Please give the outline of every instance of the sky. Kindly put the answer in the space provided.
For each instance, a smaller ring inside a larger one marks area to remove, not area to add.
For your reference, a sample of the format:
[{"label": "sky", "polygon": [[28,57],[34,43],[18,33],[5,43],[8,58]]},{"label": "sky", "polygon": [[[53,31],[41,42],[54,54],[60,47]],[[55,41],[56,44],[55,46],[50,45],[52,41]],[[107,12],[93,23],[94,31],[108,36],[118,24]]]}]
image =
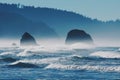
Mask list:
[{"label": "sky", "polygon": [[23,5],[40,7],[44,7],[55,8],[64,10],[71,11],[78,13],[91,18],[95,19],[98,18],[96,19],[104,21],[113,20],[120,19],[120,0],[0,0],[1,3],[17,3],[17,4],[19,3]]}]

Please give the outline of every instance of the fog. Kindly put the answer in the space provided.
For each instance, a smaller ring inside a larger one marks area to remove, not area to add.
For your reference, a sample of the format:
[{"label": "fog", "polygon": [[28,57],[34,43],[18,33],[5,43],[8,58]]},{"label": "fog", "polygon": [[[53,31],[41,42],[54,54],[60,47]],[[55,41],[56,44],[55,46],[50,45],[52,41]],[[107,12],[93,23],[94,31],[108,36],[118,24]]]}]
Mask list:
[{"label": "fog", "polygon": [[[65,45],[65,39],[38,39],[36,40],[38,44],[38,46],[41,46],[49,48],[64,47],[68,46],[66,47],[70,46],[68,47],[78,48],[82,48],[86,47],[87,48],[92,46],[96,47],[94,46],[99,47],[119,47],[120,45],[120,41],[116,40],[103,40],[105,39],[102,40],[98,39],[94,40],[94,45],[90,45],[82,43],[75,44],[71,45]],[[0,39],[0,47],[8,47],[15,46],[20,47],[20,40],[18,39]]]}]

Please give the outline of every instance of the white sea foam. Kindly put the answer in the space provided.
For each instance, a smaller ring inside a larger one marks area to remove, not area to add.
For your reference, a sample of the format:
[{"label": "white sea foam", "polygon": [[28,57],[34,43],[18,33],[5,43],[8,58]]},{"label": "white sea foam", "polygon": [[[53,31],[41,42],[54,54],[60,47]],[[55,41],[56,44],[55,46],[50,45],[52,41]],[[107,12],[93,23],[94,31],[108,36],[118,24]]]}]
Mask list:
[{"label": "white sea foam", "polygon": [[19,53],[19,54],[16,55],[19,56],[30,56],[35,54],[36,55],[43,53],[41,54],[45,53],[50,54],[56,53],[54,54],[61,53],[69,53],[74,52],[74,50],[68,47],[68,48],[64,46],[65,47],[44,47],[39,46],[35,47],[22,47],[20,48],[25,50],[24,51]]},{"label": "white sea foam", "polygon": [[31,54],[29,49],[25,49],[24,51],[19,53],[19,54],[16,55],[19,56],[28,56],[32,55],[32,52]]},{"label": "white sea foam", "polygon": [[4,52],[0,54],[0,56],[5,55],[13,54],[13,52]]},{"label": "white sea foam", "polygon": [[4,52],[0,54],[0,57],[4,58],[7,57],[16,58],[16,53],[11,51],[12,52]]},{"label": "white sea foam", "polygon": [[115,72],[113,71],[117,72],[120,72],[120,66],[103,66],[95,65],[97,66],[85,65],[69,65],[55,64],[51,64],[46,67],[44,68],[47,69],[56,69],[69,70],[89,70],[96,71],[109,72]]},{"label": "white sea foam", "polygon": [[120,53],[111,51],[97,51],[99,52],[95,52],[91,54],[89,55],[91,56],[99,57],[106,58],[120,58]]},{"label": "white sea foam", "polygon": [[120,48],[117,50],[120,51]]},{"label": "white sea foam", "polygon": [[60,58],[46,58],[44,59],[27,59],[19,60],[15,62],[11,63],[11,65],[12,65],[16,64],[20,62],[25,63],[37,64],[37,65],[41,64],[45,64],[58,63],[59,59]]}]

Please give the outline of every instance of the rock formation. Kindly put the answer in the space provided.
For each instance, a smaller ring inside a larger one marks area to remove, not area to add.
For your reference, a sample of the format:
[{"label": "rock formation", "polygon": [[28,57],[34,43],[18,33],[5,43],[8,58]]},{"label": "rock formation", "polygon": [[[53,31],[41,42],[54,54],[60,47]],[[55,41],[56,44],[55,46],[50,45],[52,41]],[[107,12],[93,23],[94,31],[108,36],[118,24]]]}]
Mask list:
[{"label": "rock formation", "polygon": [[21,40],[20,41],[20,45],[25,46],[33,46],[37,45],[36,41],[33,36],[32,37],[29,33],[25,32],[22,36]]},{"label": "rock formation", "polygon": [[86,43],[90,44],[94,42],[93,41],[90,35],[86,33],[86,32],[82,30],[74,29],[75,30],[70,30],[72,31],[68,32],[66,40],[66,44],[71,44],[78,43],[83,42],[81,43]]}]

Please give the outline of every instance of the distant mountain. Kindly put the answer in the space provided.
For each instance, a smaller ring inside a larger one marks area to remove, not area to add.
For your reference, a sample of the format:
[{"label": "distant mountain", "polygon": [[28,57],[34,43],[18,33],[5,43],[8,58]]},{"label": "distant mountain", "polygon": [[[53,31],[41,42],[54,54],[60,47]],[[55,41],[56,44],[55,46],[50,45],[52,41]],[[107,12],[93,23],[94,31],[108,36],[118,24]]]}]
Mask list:
[{"label": "distant mountain", "polygon": [[58,36],[56,32],[51,28],[44,23],[39,21],[40,22],[35,22],[30,20],[19,14],[15,13],[8,12],[2,11],[0,11],[0,38],[20,38],[21,36],[24,32],[28,32],[34,35],[39,38],[39,37],[41,38],[56,37]]},{"label": "distant mountain", "polygon": [[93,38],[94,39],[100,38],[103,39],[109,39],[111,38],[116,39],[120,39],[119,31],[120,29],[120,20],[112,21],[108,21],[106,22],[100,21],[96,19],[92,19],[76,13],[62,10],[47,8],[39,8],[38,6],[38,8],[27,6],[21,6],[23,7],[19,8],[20,5],[12,4],[13,5],[7,4],[0,4],[0,11],[8,11],[14,13],[19,14],[35,22],[41,22],[41,21],[45,23],[56,31],[60,36],[65,38],[65,37],[70,30],[75,29],[80,29],[84,30],[90,34]]}]

